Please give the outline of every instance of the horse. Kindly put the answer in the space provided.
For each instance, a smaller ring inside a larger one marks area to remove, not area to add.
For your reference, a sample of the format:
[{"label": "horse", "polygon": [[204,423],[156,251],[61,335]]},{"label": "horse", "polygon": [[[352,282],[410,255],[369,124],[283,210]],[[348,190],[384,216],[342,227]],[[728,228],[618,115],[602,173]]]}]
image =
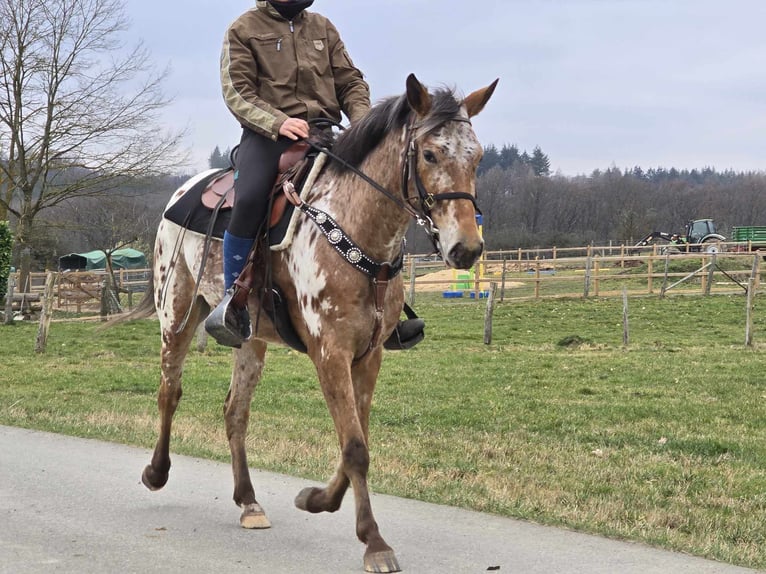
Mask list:
[{"label": "horse", "polygon": [[[357,538],[366,546],[362,563],[367,572],[399,572],[400,568],[395,553],[382,536],[372,511],[367,481],[370,459],[368,447],[371,403],[383,356],[382,342],[393,332],[404,306],[404,288],[400,272],[404,237],[413,217],[426,228],[448,268],[469,269],[483,252],[483,240],[476,221],[476,171],[483,151],[469,120],[483,109],[499,80],[462,98],[446,87],[430,91],[412,74],[406,80],[406,93],[377,102],[365,117],[339,134],[331,149],[332,156],[304,195],[304,205],[289,248],[269,253],[273,282],[281,288],[291,321],[316,370],[318,379],[337,433],[341,453],[336,471],[324,488],[308,487],[297,494],[295,506],[310,513],[337,512],[349,486],[354,488]],[[142,483],[151,490],[160,490],[168,480],[171,463],[169,452],[172,420],[182,394],[182,366],[198,325],[223,298],[222,245],[163,218],[156,234],[151,287],[146,292],[147,306],[159,316],[161,335],[161,377],[157,401],[160,420],[158,437],[151,460],[142,473]],[[248,468],[245,444],[253,393],[262,372],[268,343],[284,343],[270,318],[257,312],[260,300],[254,290],[249,296],[249,308],[257,333],[233,352],[233,369],[224,407],[225,428],[230,449],[234,483],[233,501],[241,508],[240,526],[250,529],[270,528],[270,522],[256,498]],[[169,201],[169,206],[205,174],[199,174],[181,186]],[[359,260],[373,261],[374,275],[359,267]],[[352,247],[342,252],[336,240],[341,234]],[[330,233],[319,223],[335,222]],[[200,272],[204,252],[207,260]]]}]

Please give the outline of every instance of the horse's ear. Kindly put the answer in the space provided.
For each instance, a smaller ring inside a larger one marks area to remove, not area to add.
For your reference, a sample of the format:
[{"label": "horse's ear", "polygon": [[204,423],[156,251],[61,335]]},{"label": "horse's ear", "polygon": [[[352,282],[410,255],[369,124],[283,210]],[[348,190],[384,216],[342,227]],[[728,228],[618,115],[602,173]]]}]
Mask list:
[{"label": "horse's ear", "polygon": [[424,116],[430,111],[432,103],[431,97],[427,90],[419,81],[414,74],[410,74],[407,78],[406,83],[407,92],[406,93],[408,102],[413,110],[420,116]]},{"label": "horse's ear", "polygon": [[475,116],[481,112],[492,95],[498,83],[499,77],[487,87],[477,90],[467,96],[464,101],[469,117]]}]

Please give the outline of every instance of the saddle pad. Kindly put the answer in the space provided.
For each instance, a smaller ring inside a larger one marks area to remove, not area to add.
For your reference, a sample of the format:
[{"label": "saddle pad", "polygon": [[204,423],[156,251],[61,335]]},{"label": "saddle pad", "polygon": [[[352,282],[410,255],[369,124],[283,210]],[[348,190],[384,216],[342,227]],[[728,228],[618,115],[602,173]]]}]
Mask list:
[{"label": "saddle pad", "polygon": [[[214,211],[202,203],[202,195],[210,183],[219,178],[229,170],[221,169],[206,175],[196,182],[187,190],[179,190],[180,197],[164,212],[163,217],[193,232],[206,235]],[[288,203],[281,221],[270,230],[271,251],[280,251],[290,247],[300,214],[299,210],[295,210],[293,205]],[[326,154],[318,154],[301,190],[301,199],[305,199],[326,161]],[[218,212],[216,219],[213,223],[212,237],[222,239],[231,218],[231,207],[221,207]]]},{"label": "saddle pad", "polygon": [[[270,239],[271,243],[270,248],[273,251],[280,251],[286,249],[291,245],[299,217],[301,216],[300,210],[296,210],[293,205],[288,203],[288,209],[286,209],[285,218],[289,215],[289,221],[283,233],[276,230],[282,226],[279,224],[270,230]],[[319,152],[300,192],[300,196],[303,201],[306,198],[310,189],[312,188],[326,161],[327,155]]]},{"label": "saddle pad", "polygon": [[[210,182],[224,174],[228,169],[220,169],[212,172],[202,178],[186,191],[180,190],[176,193],[182,193],[177,201],[164,212],[163,217],[191,231],[205,235],[208,231],[213,210],[202,203],[201,196]],[[231,208],[224,207],[220,209],[213,226],[212,236],[221,240],[231,218]]]}]

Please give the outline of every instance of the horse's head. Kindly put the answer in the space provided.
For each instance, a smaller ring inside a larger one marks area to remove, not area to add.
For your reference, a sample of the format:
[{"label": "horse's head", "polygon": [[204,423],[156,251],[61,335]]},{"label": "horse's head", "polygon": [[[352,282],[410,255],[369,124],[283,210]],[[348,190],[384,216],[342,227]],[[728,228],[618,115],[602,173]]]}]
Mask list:
[{"label": "horse's head", "polygon": [[498,80],[458,101],[450,90],[441,90],[431,95],[412,73],[407,79],[406,97],[414,114],[410,129],[410,141],[408,145],[408,159],[405,163],[410,182],[406,182],[408,199],[417,201],[445,263],[450,267],[466,269],[472,266],[482,253],[484,244],[476,220],[476,173],[483,151],[469,120],[482,110],[494,91]]}]

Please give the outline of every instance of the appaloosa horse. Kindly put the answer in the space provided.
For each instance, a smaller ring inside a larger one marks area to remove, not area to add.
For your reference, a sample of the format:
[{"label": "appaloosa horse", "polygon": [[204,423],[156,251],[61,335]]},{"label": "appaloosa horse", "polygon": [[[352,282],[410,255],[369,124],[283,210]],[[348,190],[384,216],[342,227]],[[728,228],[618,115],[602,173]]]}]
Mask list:
[{"label": "appaloosa horse", "polygon": [[[383,539],[372,513],[367,481],[369,463],[368,428],[371,401],[383,355],[382,343],[394,329],[403,307],[403,285],[400,273],[403,238],[412,217],[426,226],[448,267],[468,269],[482,253],[483,243],[475,219],[475,176],[483,151],[469,120],[484,108],[498,81],[461,99],[447,88],[430,92],[412,75],[408,76],[405,95],[384,100],[337,138],[331,157],[308,191],[291,245],[283,251],[270,252],[273,280],[282,290],[294,328],[313,363],[340,442],[340,459],[336,472],[325,488],[306,488],[296,496],[295,506],[311,513],[337,511],[350,484],[353,488],[356,507],[356,534],[365,545],[364,568],[371,572],[397,572],[400,568],[392,548]],[[162,339],[159,396],[160,432],[150,464],[145,469],[141,480],[152,491],[165,486],[171,464],[169,452],[172,419],[181,397],[182,365],[198,325],[223,296],[222,253],[220,242],[214,241],[198,283],[197,279],[205,243],[205,238],[163,218],[156,237],[152,289],[147,295],[159,315]],[[243,510],[239,521],[244,528],[267,528],[271,525],[256,499],[248,469],[245,444],[251,399],[263,369],[267,342],[282,342],[270,320],[261,313],[256,336],[234,351],[233,373],[224,409],[234,477],[234,500]],[[201,175],[184,185],[170,200],[170,207]],[[255,322],[259,299],[253,292],[249,306]],[[339,237],[348,247],[339,249]]]}]

